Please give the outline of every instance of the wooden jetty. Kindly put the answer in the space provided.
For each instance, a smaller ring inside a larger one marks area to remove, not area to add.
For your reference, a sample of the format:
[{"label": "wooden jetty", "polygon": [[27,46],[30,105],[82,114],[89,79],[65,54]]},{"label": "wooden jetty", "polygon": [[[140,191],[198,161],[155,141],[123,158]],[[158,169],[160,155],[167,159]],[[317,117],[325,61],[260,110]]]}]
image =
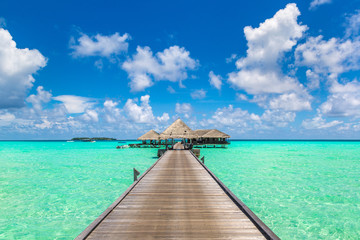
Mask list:
[{"label": "wooden jetty", "polygon": [[[280,239],[243,203],[189,150],[169,150],[161,157],[136,181],[102,214],[83,231],[76,239]],[[183,149],[182,144],[176,144],[175,149]]]}]

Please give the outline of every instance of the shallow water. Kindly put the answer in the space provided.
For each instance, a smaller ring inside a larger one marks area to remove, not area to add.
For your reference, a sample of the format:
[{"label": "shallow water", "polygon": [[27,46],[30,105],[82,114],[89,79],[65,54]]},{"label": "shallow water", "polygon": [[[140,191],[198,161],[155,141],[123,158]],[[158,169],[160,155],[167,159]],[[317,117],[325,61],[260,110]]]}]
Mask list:
[{"label": "shallow water", "polygon": [[142,173],[156,161],[156,149],[116,149],[118,142],[98,142],[94,143],[86,142],[0,142],[0,210],[0,239],[73,239],[91,222],[99,215],[118,197],[122,194],[133,181],[133,166]]},{"label": "shallow water", "polygon": [[[282,239],[360,239],[360,180],[360,142],[276,141],[233,141],[228,149],[201,149],[201,153],[205,158],[206,165]],[[132,182],[132,168],[136,167],[142,173],[156,161],[156,149],[114,149],[118,142],[0,142],[0,239],[73,239],[113,202]]]},{"label": "shallow water", "polygon": [[282,239],[360,239],[360,233],[360,142],[350,142],[286,141],[282,142],[278,141],[239,141],[231,143],[229,149],[201,149],[201,153],[205,156],[205,163],[246,205]]}]

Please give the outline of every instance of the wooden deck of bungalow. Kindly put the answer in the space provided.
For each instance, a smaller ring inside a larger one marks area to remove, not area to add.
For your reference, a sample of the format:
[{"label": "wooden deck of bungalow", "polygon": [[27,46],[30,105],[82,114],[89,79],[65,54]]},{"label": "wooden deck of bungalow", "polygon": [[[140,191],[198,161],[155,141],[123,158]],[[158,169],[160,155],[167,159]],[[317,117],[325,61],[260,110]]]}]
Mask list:
[{"label": "wooden deck of bungalow", "polygon": [[[169,150],[135,182],[131,185],[125,193],[121,196],[102,214],[81,233],[76,239],[280,239],[243,203],[203,164],[189,150]],[[177,144],[175,148],[183,148],[181,144]]]}]

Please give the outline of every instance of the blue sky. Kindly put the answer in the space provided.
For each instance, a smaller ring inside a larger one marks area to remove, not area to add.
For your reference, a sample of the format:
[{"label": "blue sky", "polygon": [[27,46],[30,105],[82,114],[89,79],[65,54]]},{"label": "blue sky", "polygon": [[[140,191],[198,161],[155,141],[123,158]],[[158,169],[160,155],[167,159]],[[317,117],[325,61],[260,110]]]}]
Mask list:
[{"label": "blue sky", "polygon": [[50,1],[12,1],[4,0],[0,12],[0,139],[65,139],[77,136],[106,136],[120,138],[135,138],[150,129],[161,131],[180,116],[192,129],[217,128],[238,139],[360,139],[360,85],[358,77],[360,66],[360,1],[319,0],[309,1],[133,1],[63,1],[55,3]]}]

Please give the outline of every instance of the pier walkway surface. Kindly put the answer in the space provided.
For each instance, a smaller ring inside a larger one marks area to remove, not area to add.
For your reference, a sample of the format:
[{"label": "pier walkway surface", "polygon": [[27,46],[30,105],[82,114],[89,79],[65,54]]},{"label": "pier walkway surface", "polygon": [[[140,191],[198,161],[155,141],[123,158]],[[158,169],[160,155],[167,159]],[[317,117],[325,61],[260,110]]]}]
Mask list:
[{"label": "pier walkway surface", "polygon": [[[82,232],[76,239],[280,239],[238,199],[188,150],[169,150],[151,167],[146,171],[138,181],[134,182],[125,193],[121,196],[101,215]],[[183,149],[183,145],[178,145],[173,148]]]}]

